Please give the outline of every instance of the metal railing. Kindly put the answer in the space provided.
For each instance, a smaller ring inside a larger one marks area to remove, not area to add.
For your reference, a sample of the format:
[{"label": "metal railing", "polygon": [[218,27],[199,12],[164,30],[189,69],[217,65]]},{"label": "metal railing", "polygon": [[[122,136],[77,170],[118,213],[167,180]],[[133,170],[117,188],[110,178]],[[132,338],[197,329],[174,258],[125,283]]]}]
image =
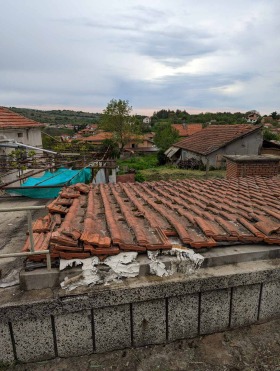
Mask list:
[{"label": "metal railing", "polygon": [[34,248],[34,239],[32,225],[32,219],[31,210],[39,210],[44,209],[47,207],[45,206],[29,206],[27,207],[5,208],[0,209],[0,213],[1,212],[26,211],[27,215],[28,228],[30,244],[30,252],[11,253],[1,254],[0,252],[0,258],[18,257],[23,256],[42,255],[46,255],[47,267],[48,270],[51,270],[51,263],[50,252],[49,250],[45,250],[35,251]]}]

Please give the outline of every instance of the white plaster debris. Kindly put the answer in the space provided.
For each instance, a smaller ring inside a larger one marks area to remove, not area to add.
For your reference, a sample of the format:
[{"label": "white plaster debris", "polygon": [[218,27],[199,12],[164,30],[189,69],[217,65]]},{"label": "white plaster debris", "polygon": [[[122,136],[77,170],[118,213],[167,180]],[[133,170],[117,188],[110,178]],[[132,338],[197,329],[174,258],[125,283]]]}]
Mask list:
[{"label": "white plaster debris", "polygon": [[68,260],[60,259],[60,270],[67,268],[65,267],[70,267],[82,265],[82,272],[76,276],[69,278],[67,276],[61,284],[61,288],[66,289],[70,291],[78,287],[83,286],[87,286],[91,284],[96,284],[101,281],[101,277],[96,267],[99,263],[98,257],[91,257],[93,258],[79,259],[74,259]]},{"label": "white plaster debris", "polygon": [[91,257],[93,258],[79,259],[72,259],[68,260],[64,259],[60,259],[60,263],[59,270],[63,270],[68,267],[76,267],[80,265],[82,265],[82,270],[93,269],[91,268],[100,263],[98,257]]},{"label": "white plaster debris", "polygon": [[[108,283],[123,277],[135,277],[139,275],[140,264],[136,260],[138,253],[134,252],[127,252],[125,253],[121,253],[117,255],[108,257],[103,262],[99,262],[98,256],[85,259],[60,260],[60,270],[70,267],[82,265],[82,272],[76,276],[71,278],[66,277],[61,284],[61,288],[66,289],[70,291],[80,286],[87,286],[93,284]],[[109,267],[109,271],[103,271],[101,267],[105,265]]]},{"label": "white plaster debris", "polygon": [[134,252],[126,252],[124,253],[119,253],[118,255],[112,256],[109,257],[104,260],[103,264],[108,265],[111,269],[119,278],[122,277],[135,277],[139,275],[140,265],[136,260],[138,253]]},{"label": "white plaster debris", "polygon": [[176,273],[176,272],[185,274],[187,275],[192,273],[200,268],[204,260],[203,256],[194,252],[193,250],[175,245],[174,245],[171,250],[167,250],[163,253],[166,255],[176,256],[178,260],[174,261],[171,261],[171,270],[172,274]]},{"label": "white plaster debris", "polygon": [[166,270],[165,265],[165,264],[157,260],[155,261],[153,261],[149,264],[150,268],[150,273],[156,275],[160,277],[167,276],[171,274],[171,272]]},{"label": "white plaster debris", "polygon": [[158,276],[161,277],[170,275],[171,272],[166,270],[165,264],[161,262],[157,259],[158,253],[159,255],[159,250],[155,250],[157,251],[147,251],[148,258],[151,260],[151,263],[149,263],[150,269],[150,274],[153,274]]},{"label": "white plaster debris", "polygon": [[[85,259],[60,260],[60,270],[63,270],[68,267],[78,266],[82,265],[82,272],[76,276],[69,278],[67,276],[61,284],[61,287],[70,291],[80,286],[85,286],[93,284],[109,284],[110,282],[118,280],[122,278],[130,278],[139,276],[140,264],[136,259],[139,253],[135,252],[122,252],[117,255],[111,256],[107,258],[102,262],[99,261],[98,257],[93,257]],[[161,260],[161,256],[159,256],[159,250],[153,251],[147,251],[147,255],[151,262],[149,264],[150,270],[150,274],[156,275],[160,277],[167,276],[177,273],[182,273],[188,275],[200,268],[204,260],[204,257],[190,249],[185,248],[177,244],[174,244],[171,250],[165,250],[162,255],[173,256],[175,257],[170,262],[170,269],[167,269],[165,265]]]},{"label": "white plaster debris", "polygon": [[150,265],[150,273],[161,277],[166,276],[172,275],[176,273],[182,273],[188,275],[192,273],[196,270],[200,268],[204,260],[204,257],[190,249],[185,248],[175,243],[171,250],[167,250],[162,253],[165,255],[176,256],[177,260],[171,260],[170,263],[171,268],[167,271],[165,264],[158,259],[159,251],[148,251],[147,253],[148,257],[151,261]]}]

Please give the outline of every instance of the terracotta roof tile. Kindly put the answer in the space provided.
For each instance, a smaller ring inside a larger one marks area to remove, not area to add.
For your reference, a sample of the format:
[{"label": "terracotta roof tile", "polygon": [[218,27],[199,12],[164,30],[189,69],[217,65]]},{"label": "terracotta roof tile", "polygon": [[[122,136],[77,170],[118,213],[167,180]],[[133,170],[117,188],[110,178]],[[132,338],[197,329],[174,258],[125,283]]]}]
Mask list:
[{"label": "terracotta roof tile", "polygon": [[196,133],[191,136],[176,143],[173,146],[181,148],[191,152],[198,153],[203,155],[207,155],[244,136],[259,130],[261,129],[261,126],[258,126],[242,124],[240,125],[212,125]]},{"label": "terracotta roof tile", "polygon": [[112,133],[108,132],[100,132],[93,135],[91,135],[86,137],[76,138],[76,140],[95,143],[100,143],[106,139],[111,139],[113,135]]},{"label": "terracotta roof tile", "polygon": [[[37,220],[34,224],[38,233],[34,233],[35,249],[39,250],[47,246],[51,250],[51,258],[96,255],[102,258],[123,251],[131,251],[144,252],[148,250],[171,249],[170,236],[177,236],[184,245],[196,248],[228,245],[232,241],[242,244],[257,243],[280,244],[280,178],[268,179],[257,177],[255,178],[237,178],[233,180],[195,180],[107,185],[101,185],[88,187],[88,194],[74,191],[80,193],[67,206],[57,205],[65,200],[62,194],[73,194],[73,186],[63,190],[57,199],[52,202],[47,216]],[[27,252],[30,248],[28,240],[22,249]],[[57,211],[57,207],[65,207],[64,213]],[[33,260],[46,259],[37,255]]]},{"label": "terracotta roof tile", "polygon": [[2,107],[0,107],[0,129],[17,128],[38,128],[46,126],[43,124],[27,118],[12,111],[6,108]]},{"label": "terracotta roof tile", "polygon": [[203,128],[201,123],[190,123],[188,124],[172,124],[172,127],[178,131],[180,137],[187,137],[202,130]]}]

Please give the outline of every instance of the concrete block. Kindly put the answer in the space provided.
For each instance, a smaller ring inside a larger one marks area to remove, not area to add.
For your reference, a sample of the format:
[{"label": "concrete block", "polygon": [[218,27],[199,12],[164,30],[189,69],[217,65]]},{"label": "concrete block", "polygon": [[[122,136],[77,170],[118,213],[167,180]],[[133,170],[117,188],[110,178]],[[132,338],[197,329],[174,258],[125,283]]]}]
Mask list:
[{"label": "concrete block", "polygon": [[175,340],[195,337],[198,333],[198,318],[199,296],[198,294],[185,295],[187,296],[172,297],[168,299],[168,340],[174,341]]},{"label": "concrete block", "polygon": [[42,319],[27,319],[21,322],[14,322],[12,325],[16,348],[16,353],[19,361],[26,362],[32,362],[50,359],[55,357],[54,345],[54,341],[52,329],[51,318],[50,317]]},{"label": "concrete block", "polygon": [[221,289],[223,290],[211,291],[201,293],[200,326],[200,334],[207,334],[222,331],[228,328],[229,324],[230,300],[230,289]]},{"label": "concrete block", "polygon": [[267,282],[263,284],[261,299],[260,306],[260,315],[259,319],[261,320],[265,319],[269,319],[280,314],[280,281],[273,281],[271,282]]},{"label": "concrete block", "polygon": [[58,356],[62,357],[77,356],[82,355],[89,354],[93,353],[92,326],[92,322],[91,311],[81,311],[74,313],[69,313],[64,315],[60,315],[55,317],[55,324],[56,336],[57,344]]},{"label": "concrete block", "polygon": [[232,295],[232,300],[231,319],[230,324],[231,322],[231,327],[235,327],[252,324],[258,320],[258,314],[259,300],[261,287],[260,283],[255,285],[242,286],[233,288]]},{"label": "concrete block", "polygon": [[130,308],[129,304],[115,306],[102,308],[94,310],[93,316],[94,320],[95,345],[96,351],[100,353],[117,349],[122,349],[131,346],[131,329]]},{"label": "concrete block", "polygon": [[58,286],[59,286],[59,269],[57,268],[53,268],[49,271],[45,268],[40,268],[42,269],[37,269],[33,271],[26,271],[22,270],[19,275],[20,281],[20,288],[23,290],[36,290],[48,288],[54,288]]},{"label": "concrete block", "polygon": [[8,324],[6,324],[0,323],[0,369],[1,367],[1,363],[12,363],[14,360],[14,356],[11,338],[9,329]]},{"label": "concrete block", "polygon": [[142,346],[152,344],[160,344],[166,342],[166,306],[165,299],[159,299],[150,301],[134,303],[132,304],[133,338],[133,346]]}]

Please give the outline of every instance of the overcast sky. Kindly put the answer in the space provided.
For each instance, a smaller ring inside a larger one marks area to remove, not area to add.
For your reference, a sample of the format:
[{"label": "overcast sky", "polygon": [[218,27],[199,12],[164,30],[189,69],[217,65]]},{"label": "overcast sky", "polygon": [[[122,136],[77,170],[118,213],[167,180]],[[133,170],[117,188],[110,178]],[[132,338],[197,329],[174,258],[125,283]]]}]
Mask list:
[{"label": "overcast sky", "polygon": [[259,110],[263,114],[280,110],[279,94],[280,90],[280,0],[274,0],[108,0],[0,0],[0,105],[47,109],[75,109],[93,112],[101,112],[112,98],[129,100],[135,113],[149,114],[162,108],[185,109],[190,112]]}]

